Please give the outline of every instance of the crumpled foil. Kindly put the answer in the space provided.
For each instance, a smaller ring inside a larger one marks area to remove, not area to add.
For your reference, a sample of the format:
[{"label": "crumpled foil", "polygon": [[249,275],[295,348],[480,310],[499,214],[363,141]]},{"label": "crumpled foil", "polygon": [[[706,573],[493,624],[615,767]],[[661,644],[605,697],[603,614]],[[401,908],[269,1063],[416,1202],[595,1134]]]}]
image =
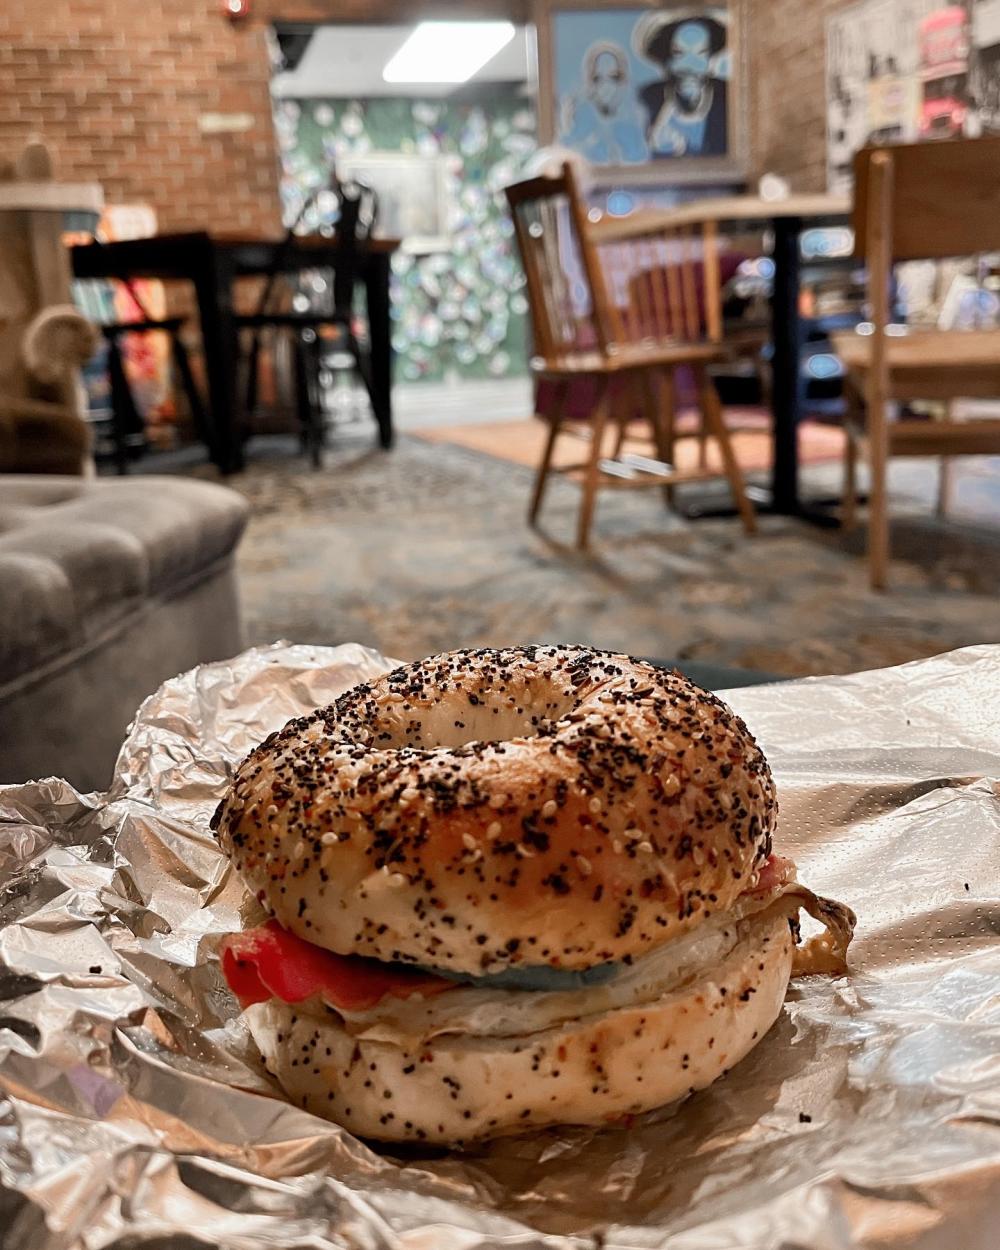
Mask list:
[{"label": "crumpled foil", "polygon": [[0,789],[0,1244],[5,1249],[136,1248],[477,1250],[481,1247],[709,1250],[843,1250],[847,1247],[996,1250],[1000,1236],[1000,648],[977,647],[895,669],[736,691],[729,698],[761,740],[778,779],[781,809],[778,849],[793,855],[807,884],[854,907],[860,920],[849,977],[797,981],[777,1024],[745,1061],[710,1089],[623,1129],[545,1131],[456,1153],[379,1150],[285,1103],[263,1073],[213,956],[219,936],[238,927],[243,890],[208,833],[208,820],[240,757],[271,730],[390,665],[382,656],[355,644],[331,649],[278,644],[178,677],[145,702],[124,746],[109,795],[82,795],[55,779]]}]

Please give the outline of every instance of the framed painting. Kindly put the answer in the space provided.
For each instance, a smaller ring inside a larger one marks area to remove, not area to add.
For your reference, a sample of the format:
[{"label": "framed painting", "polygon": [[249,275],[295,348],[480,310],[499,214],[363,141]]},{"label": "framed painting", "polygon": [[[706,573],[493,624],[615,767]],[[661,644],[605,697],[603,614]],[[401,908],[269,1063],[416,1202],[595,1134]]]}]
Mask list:
[{"label": "framed painting", "polygon": [[626,3],[615,0],[538,0],[539,114],[541,142],[569,148],[588,160],[598,184],[627,183],[731,182],[745,174],[745,105],[741,29],[743,3]]},{"label": "framed painting", "polygon": [[338,158],[337,167],[341,177],[354,177],[372,187],[378,196],[378,218],[376,234],[401,239],[404,252],[418,255],[449,250],[450,244],[449,204],[449,173],[447,160],[444,156],[386,152],[368,152],[363,154],[350,153]]}]

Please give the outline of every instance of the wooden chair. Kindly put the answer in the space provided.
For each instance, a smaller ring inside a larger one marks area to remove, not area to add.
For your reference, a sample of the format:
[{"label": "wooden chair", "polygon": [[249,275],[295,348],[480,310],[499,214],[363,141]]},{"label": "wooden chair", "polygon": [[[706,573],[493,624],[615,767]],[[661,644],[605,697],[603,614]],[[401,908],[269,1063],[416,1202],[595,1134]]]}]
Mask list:
[{"label": "wooden chair", "polygon": [[321,355],[336,346],[348,355],[367,392],[374,411],[373,381],[369,353],[355,332],[354,297],[358,265],[377,221],[378,201],[373,189],[358,181],[332,181],[340,202],[336,228],[336,262],[330,285],[332,296],[327,307],[304,311],[275,308],[278,281],[283,272],[299,226],[316,197],[307,200],[294,224],[288,229],[267,276],[255,313],[236,317],[238,329],[251,332],[246,359],[246,413],[252,419],[257,406],[262,331],[286,332],[291,335],[296,407],[303,444],[308,449],[314,466],[320,468],[325,434],[320,381]]},{"label": "wooden chair", "polygon": [[[693,258],[699,239],[692,235],[655,233],[626,242],[595,243],[588,233],[588,211],[577,188],[572,167],[567,163],[559,176],[534,178],[506,188],[526,278],[536,354],[531,366],[538,377],[551,381],[555,393],[546,442],[528,512],[533,524],[540,509],[557,439],[567,426],[567,396],[572,380],[590,378],[595,388],[587,460],[560,471],[582,473],[583,494],[577,529],[577,547],[586,548],[598,487],[662,487],[669,502],[674,485],[721,476],[701,455],[697,467],[681,470],[674,465],[673,381],[676,368],[687,365],[693,372],[702,410],[702,437],[714,438],[745,529],[753,533],[755,520],[707,366],[726,357],[711,331],[719,332],[718,276],[711,247],[704,249],[700,285]],[[621,454],[628,422],[636,411],[645,415],[653,438],[654,456]],[[605,434],[612,425],[619,427],[614,454],[605,456]],[[704,310],[709,310],[709,334],[701,333],[700,288]]]},{"label": "wooden chair", "polygon": [[[847,332],[834,336],[834,345],[845,365],[848,403],[843,524],[853,526],[856,513],[856,464],[859,449],[865,448],[871,474],[868,537],[871,585],[878,589],[886,586],[889,560],[887,469],[890,456],[1000,455],[1000,420],[953,421],[950,404],[953,399],[1000,398],[1000,331],[912,331],[891,324],[890,291],[894,262],[962,256],[1000,250],[1000,136],[943,143],[934,142],[861,150],[855,160],[854,230],[856,254],[867,261],[870,334]],[[945,419],[890,419],[889,403],[916,399],[945,401]]]}]

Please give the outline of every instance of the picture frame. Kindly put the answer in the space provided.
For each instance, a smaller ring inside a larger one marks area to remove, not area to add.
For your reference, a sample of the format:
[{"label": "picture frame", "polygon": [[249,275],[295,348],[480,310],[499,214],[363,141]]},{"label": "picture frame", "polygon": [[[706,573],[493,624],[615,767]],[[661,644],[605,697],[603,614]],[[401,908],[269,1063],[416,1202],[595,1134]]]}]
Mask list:
[{"label": "picture frame", "polygon": [[[745,5],[743,0],[534,0],[538,55],[540,143],[577,150],[589,163],[596,187],[700,184],[732,184],[745,178],[748,164],[746,126]],[[701,90],[701,100],[690,114],[673,107],[669,94],[682,92],[675,75],[667,73],[667,53],[685,55],[684,40],[691,55],[686,89]],[[677,35],[682,25],[687,27],[678,46]]]},{"label": "picture frame", "polygon": [[348,153],[338,158],[337,167],[341,178],[355,178],[371,187],[378,197],[377,235],[402,239],[402,252],[419,255],[448,251],[451,242],[450,209],[451,202],[449,165],[447,156],[375,151],[363,153]]}]

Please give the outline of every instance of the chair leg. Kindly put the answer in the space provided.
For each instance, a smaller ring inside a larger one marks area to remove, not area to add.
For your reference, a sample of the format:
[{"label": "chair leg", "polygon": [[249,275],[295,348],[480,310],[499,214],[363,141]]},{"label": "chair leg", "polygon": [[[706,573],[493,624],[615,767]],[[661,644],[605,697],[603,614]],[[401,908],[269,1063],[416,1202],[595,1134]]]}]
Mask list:
[{"label": "chair leg", "polygon": [[602,447],[610,407],[609,398],[609,380],[602,376],[598,381],[598,390],[594,408],[591,418],[591,437],[590,452],[583,484],[583,493],[578,521],[577,540],[577,548],[582,551],[587,549],[596,496],[599,474],[599,463],[602,457]]},{"label": "chair leg", "polygon": [[250,347],[247,356],[247,369],[245,407],[247,418],[253,418],[257,405],[259,378],[260,346],[260,331],[255,329],[251,334]]},{"label": "chair leg", "polygon": [[[661,404],[663,395],[667,392],[663,384],[657,387],[656,382],[663,377],[669,378],[669,394],[672,402],[672,375],[668,373],[661,374],[659,370],[643,369],[640,376],[636,375],[636,389],[651,429],[651,433],[658,458],[665,463],[673,465],[673,441],[672,436],[673,416],[672,411],[666,421]],[[673,507],[674,494],[672,485],[664,485],[663,490],[664,500],[668,507]]]},{"label": "chair leg", "polygon": [[293,344],[296,405],[303,445],[303,449],[309,451],[314,465],[319,468],[315,447],[314,427],[315,417],[311,400],[309,381],[309,363],[307,359],[308,345],[304,342],[299,334],[295,334]]},{"label": "chair leg", "polygon": [[887,481],[888,459],[888,432],[885,412],[875,413],[869,404],[867,410],[868,434],[868,457],[871,477],[869,499],[868,535],[870,582],[873,589],[885,589],[888,579],[889,551],[888,485]]},{"label": "chair leg", "polygon": [[628,424],[628,417],[623,415],[619,421],[616,435],[612,458],[617,460],[620,456],[626,439]]},{"label": "chair leg", "polygon": [[356,369],[368,394],[374,410],[373,387],[373,378],[369,359],[353,332],[349,331],[347,339],[349,350],[354,360]]},{"label": "chair leg", "polygon": [[130,457],[128,442],[129,436],[143,431],[143,423],[137,408],[128,382],[118,339],[109,336],[107,365],[109,377],[112,412],[112,428],[115,447],[115,461],[118,474],[123,476],[128,472]]},{"label": "chair leg", "polygon": [[856,393],[848,382],[845,391],[847,407],[845,415],[844,430],[845,439],[843,469],[843,493],[841,511],[841,527],[846,531],[852,531],[857,525],[857,490],[858,430],[863,428],[863,408]]},{"label": "chair leg", "polygon": [[368,396],[373,416],[377,414],[378,410],[370,355],[360,343],[352,330],[348,328],[347,340],[349,349],[354,359],[356,369]]},{"label": "chair leg", "polygon": [[[659,409],[662,415],[664,446],[662,456],[670,464],[675,464],[676,444],[676,392],[674,371],[670,369],[661,369],[654,372],[658,383]],[[674,509],[676,497],[675,489],[672,485],[666,487],[664,494],[669,508]]]},{"label": "chair leg", "polygon": [[954,462],[951,456],[941,456],[939,463],[938,491],[936,513],[939,519],[946,520],[951,507],[954,479]]},{"label": "chair leg", "polygon": [[212,441],[206,409],[194,378],[188,353],[178,334],[171,334],[172,356],[184,391],[194,429],[200,441],[211,447]]},{"label": "chair leg", "polygon": [[[649,422],[649,415],[644,394],[636,374],[623,375],[622,400],[616,423],[617,427],[613,451],[611,458],[617,460],[621,455],[631,425],[637,416]],[[650,429],[650,439],[654,438],[654,430]]]},{"label": "chair leg", "polygon": [[[699,471],[705,471],[708,466],[708,441],[710,418],[704,397],[707,373],[704,369],[694,368],[694,372],[701,410],[697,434],[697,463]],[[717,393],[709,377],[707,385],[714,399]]]},{"label": "chair leg", "polygon": [[310,385],[312,421],[311,430],[311,449],[313,466],[317,468],[322,467],[322,455],[326,441],[326,410],[324,404],[324,394],[321,380],[322,364],[322,346],[318,334],[307,347],[306,357],[309,371],[308,380]]},{"label": "chair leg", "polygon": [[756,518],[755,511],[746,491],[743,473],[736,458],[729,432],[726,427],[718,394],[706,368],[698,365],[695,372],[706,431],[715,439],[719,447],[725,475],[729,482],[736,506],[747,534],[756,533]]},{"label": "chair leg", "polygon": [[570,384],[564,380],[555,382],[554,407],[548,422],[548,431],[542,458],[538,466],[529,506],[528,519],[530,525],[534,525],[540,510],[549,474],[554,447],[563,421]]},{"label": "chair leg", "polygon": [[[697,467],[700,472],[708,469],[708,442],[710,421],[705,407],[703,367],[691,364],[690,368],[694,377],[698,403],[698,423],[695,435],[697,450]],[[674,394],[673,370],[671,370],[671,394]],[[673,404],[672,424],[676,417],[676,408]]]}]

